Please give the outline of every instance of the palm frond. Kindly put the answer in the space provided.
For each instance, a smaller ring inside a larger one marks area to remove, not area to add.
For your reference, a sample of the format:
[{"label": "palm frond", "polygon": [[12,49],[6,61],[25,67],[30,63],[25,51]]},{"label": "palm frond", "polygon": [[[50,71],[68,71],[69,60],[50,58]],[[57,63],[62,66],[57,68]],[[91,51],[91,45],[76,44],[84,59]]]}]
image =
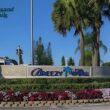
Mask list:
[{"label": "palm frond", "polygon": [[105,46],[101,40],[99,43],[99,47],[103,49],[104,50],[104,54],[106,54],[108,51],[108,49],[106,45]]}]

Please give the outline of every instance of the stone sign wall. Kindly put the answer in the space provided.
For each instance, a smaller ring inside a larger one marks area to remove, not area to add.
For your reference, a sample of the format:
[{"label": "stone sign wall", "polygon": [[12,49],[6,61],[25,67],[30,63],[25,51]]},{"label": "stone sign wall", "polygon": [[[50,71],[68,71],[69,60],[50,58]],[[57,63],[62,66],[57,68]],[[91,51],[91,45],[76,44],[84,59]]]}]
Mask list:
[{"label": "stone sign wall", "polygon": [[9,65],[10,66],[6,65],[2,65],[4,66],[0,66],[0,73],[2,77],[6,78],[10,77],[9,78],[13,77],[11,78],[15,77],[13,78],[18,77],[18,78],[21,77],[26,77],[27,73],[27,66],[19,66],[11,65],[13,66]]},{"label": "stone sign wall", "polygon": [[110,67],[87,67],[75,66],[71,67],[55,66],[26,66],[22,65],[18,66],[12,65],[2,65],[4,66],[0,66],[0,77],[7,78],[37,78],[44,77],[44,78],[48,77],[52,78],[50,77],[63,77],[67,76],[68,77],[83,76],[91,76],[102,77],[100,76],[106,77],[110,77]]}]

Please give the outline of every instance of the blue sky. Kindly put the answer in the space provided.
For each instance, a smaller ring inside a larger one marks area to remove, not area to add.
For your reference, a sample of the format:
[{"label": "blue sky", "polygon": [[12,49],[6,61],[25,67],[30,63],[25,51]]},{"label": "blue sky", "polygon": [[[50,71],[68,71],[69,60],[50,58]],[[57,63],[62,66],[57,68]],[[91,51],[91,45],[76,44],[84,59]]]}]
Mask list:
[{"label": "blue sky", "polygon": [[[0,56],[9,56],[9,57],[17,60],[16,49],[18,46],[19,45],[21,46],[24,52],[23,57],[24,63],[30,63],[31,61],[31,51],[30,24],[30,0],[0,0],[0,8],[4,8],[13,7],[14,5],[15,9],[14,12],[7,13],[9,14],[8,18],[0,18]],[[60,61],[62,56],[64,55],[66,57],[73,57],[75,61],[76,65],[78,65],[79,59],[79,53],[75,54],[74,51],[77,46],[77,44],[78,36],[73,36],[74,30],[70,32],[69,32],[65,38],[63,37],[58,33],[54,31],[54,27],[52,22],[51,19],[51,15],[53,7],[53,2],[54,4],[55,0],[33,0],[34,2],[34,39],[37,40],[39,36],[42,36],[42,39],[45,46],[47,46],[48,42],[50,41],[52,45],[52,53],[55,65],[60,65]],[[107,18],[104,18],[105,22],[101,29],[101,39],[106,46],[108,47],[108,52],[105,56],[101,50],[101,57],[104,62],[109,61],[110,61],[110,30],[110,23]]]}]

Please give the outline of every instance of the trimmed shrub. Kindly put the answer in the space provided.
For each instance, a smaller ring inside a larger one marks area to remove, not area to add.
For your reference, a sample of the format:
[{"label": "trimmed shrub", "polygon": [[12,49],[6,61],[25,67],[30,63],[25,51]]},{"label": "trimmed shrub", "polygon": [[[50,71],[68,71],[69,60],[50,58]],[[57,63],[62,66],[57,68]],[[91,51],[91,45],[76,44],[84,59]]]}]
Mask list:
[{"label": "trimmed shrub", "polygon": [[81,83],[83,84],[78,83],[70,84],[66,83],[62,84],[10,84],[2,85],[0,86],[0,90],[6,91],[12,89],[10,90],[19,91],[23,91],[21,90],[28,91],[57,91],[72,90],[77,90],[75,91],[86,89],[95,89],[106,88],[110,88],[110,82],[106,82],[104,83]]},{"label": "trimmed shrub", "polygon": [[69,90],[78,90],[87,89],[104,88],[109,88],[110,86],[110,78],[89,78],[91,77],[87,78],[76,77],[74,78],[40,78],[40,79],[38,78],[34,79],[36,78],[28,79],[30,78],[26,79],[0,79],[0,90],[6,91],[10,89],[11,87],[11,90],[18,91],[26,90],[27,91],[54,91],[58,90],[56,91]]}]

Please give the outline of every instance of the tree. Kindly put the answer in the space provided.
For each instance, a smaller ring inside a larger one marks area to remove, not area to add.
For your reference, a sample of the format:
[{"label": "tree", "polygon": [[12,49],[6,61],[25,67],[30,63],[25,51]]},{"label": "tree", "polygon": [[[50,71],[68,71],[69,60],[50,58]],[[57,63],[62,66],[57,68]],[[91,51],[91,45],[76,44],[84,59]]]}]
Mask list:
[{"label": "tree", "polygon": [[74,66],[74,61],[71,56],[68,61],[68,66]]},{"label": "tree", "polygon": [[51,48],[51,43],[49,41],[47,51],[47,64],[49,65],[53,65],[52,53]]},{"label": "tree", "polygon": [[[86,33],[84,38],[85,46],[85,64],[86,66],[90,66],[93,65],[93,47],[94,49],[93,45],[94,47],[93,42],[93,34],[89,33]],[[107,45],[104,45],[102,41],[99,41],[99,46],[100,50],[102,48],[104,51],[104,53],[107,53],[107,49],[108,50],[106,46]],[[75,51],[75,53],[77,53],[79,49],[79,45],[80,39],[78,41],[78,45]],[[101,63],[101,60],[100,61]]]},{"label": "tree", "polygon": [[35,59],[34,57],[35,61],[34,61],[36,65],[53,65],[53,62],[51,48],[51,43],[49,42],[47,50],[46,48],[45,48],[42,42],[42,38],[40,36],[38,40],[36,43],[35,48],[34,46],[35,50],[34,55]]},{"label": "tree", "polygon": [[92,66],[92,55],[91,51],[87,51],[86,49],[85,54],[85,66]]},{"label": "tree", "polygon": [[109,66],[110,68],[110,62],[105,62],[107,63],[103,63],[102,66]]},{"label": "tree", "polygon": [[35,56],[36,54],[36,63],[37,65],[41,65],[44,64],[44,60],[43,59],[45,55],[44,54],[44,46],[42,42],[42,38],[40,36],[38,40],[36,43]]},{"label": "tree", "polygon": [[77,35],[75,34],[79,34],[80,38],[80,48],[81,64],[79,65],[84,65],[85,63],[84,64],[85,59],[84,50],[84,36],[83,29],[85,22],[84,18],[85,14],[85,11],[88,9],[86,8],[87,2],[86,4],[87,0],[57,0],[54,5],[54,9],[52,15],[52,19],[54,23],[55,30],[63,35],[66,35],[67,31],[69,31],[73,28],[75,29],[75,33],[73,34]]},{"label": "tree", "polygon": [[61,65],[64,66],[65,66],[65,58],[66,57],[62,56],[61,61]]},{"label": "tree", "polygon": [[110,20],[110,0],[57,0],[55,3],[53,12],[53,16],[52,17],[54,22],[55,30],[61,33],[61,34],[65,34],[73,28],[75,29],[75,33],[79,34],[80,36],[80,52],[81,56],[80,60],[81,64],[79,65],[84,65],[85,58],[84,57],[84,33],[84,29],[89,28],[91,29],[93,36],[92,40],[93,46],[93,51],[92,55],[93,63],[92,61],[93,66],[100,66],[100,54],[99,50],[100,46],[100,30],[104,22],[103,20],[103,16],[105,16],[109,18]]},{"label": "tree", "polygon": [[105,16],[109,18],[110,18],[110,0],[89,0],[88,5],[90,8],[89,7],[89,12],[92,12],[88,14],[88,16],[89,26],[92,27],[94,36],[93,37],[93,44],[94,42],[93,49],[93,66],[99,66],[100,64],[100,56],[99,47],[100,43],[99,45],[100,39],[100,32],[101,26],[102,26],[104,22],[103,21],[103,16]]}]

